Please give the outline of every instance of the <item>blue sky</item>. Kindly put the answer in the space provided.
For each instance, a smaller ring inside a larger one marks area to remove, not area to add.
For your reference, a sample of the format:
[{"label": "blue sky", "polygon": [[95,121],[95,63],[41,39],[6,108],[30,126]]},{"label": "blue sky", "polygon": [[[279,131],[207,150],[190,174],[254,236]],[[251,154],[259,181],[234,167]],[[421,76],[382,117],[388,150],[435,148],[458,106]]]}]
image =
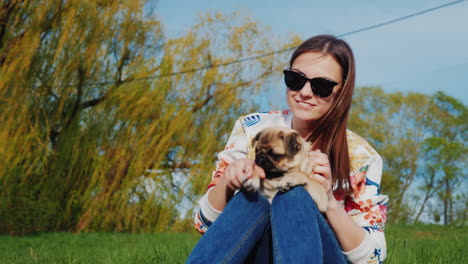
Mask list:
[{"label": "blue sky", "polygon": [[[380,86],[387,92],[399,91],[432,94],[439,90],[462,101],[466,106],[468,102],[468,0],[441,9],[379,28],[343,37],[351,46],[355,54],[357,66],[357,86]],[[333,0],[329,1],[305,0],[282,1],[274,0],[227,0],[223,1],[207,0],[192,1],[188,0],[158,0],[155,13],[161,18],[168,36],[181,34],[193,25],[199,15],[212,11],[230,13],[237,10],[250,16],[261,25],[269,26],[276,35],[288,37],[293,32],[304,38],[319,34],[329,34],[338,35],[414,13],[454,1],[415,0],[411,1],[397,0],[390,1],[374,0]],[[275,105],[284,106],[284,85],[280,82],[271,85],[273,91],[266,100],[271,101]]]}]

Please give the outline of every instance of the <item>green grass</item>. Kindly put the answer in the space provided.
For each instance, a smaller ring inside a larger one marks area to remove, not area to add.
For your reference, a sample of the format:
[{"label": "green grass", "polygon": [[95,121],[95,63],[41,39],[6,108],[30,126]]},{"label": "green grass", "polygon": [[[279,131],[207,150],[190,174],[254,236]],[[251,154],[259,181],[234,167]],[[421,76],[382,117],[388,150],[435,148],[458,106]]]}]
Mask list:
[{"label": "green grass", "polygon": [[[48,233],[39,235],[20,237],[0,236],[0,263],[120,263],[183,263],[200,236],[196,234],[185,233],[171,234],[164,233],[160,234],[93,233],[85,233],[77,235],[68,233]],[[388,225],[386,234],[389,251],[386,263],[468,263],[468,251],[466,247],[468,243],[468,227],[460,228],[429,225],[400,225],[394,226]]]},{"label": "green grass", "polygon": [[466,248],[468,244],[468,227],[449,227],[434,225],[396,225],[398,226],[387,225],[386,238],[388,250],[388,254],[386,263],[429,263],[433,264],[444,263],[468,263],[468,249]]},{"label": "green grass", "polygon": [[115,233],[84,233],[80,234],[60,233],[47,233],[33,236],[17,237],[0,236],[0,263],[6,263],[11,264],[18,263],[87,263],[126,263],[183,263],[198,240],[200,236],[197,234],[169,234],[165,233],[157,234],[137,234]]}]

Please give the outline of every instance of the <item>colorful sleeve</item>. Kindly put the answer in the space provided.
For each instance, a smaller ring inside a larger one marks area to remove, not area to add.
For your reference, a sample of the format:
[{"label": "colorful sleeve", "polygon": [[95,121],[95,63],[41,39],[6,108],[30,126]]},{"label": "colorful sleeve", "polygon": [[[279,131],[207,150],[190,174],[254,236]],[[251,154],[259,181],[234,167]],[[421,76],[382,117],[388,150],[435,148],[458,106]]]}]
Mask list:
[{"label": "colorful sleeve", "polygon": [[195,228],[202,234],[206,232],[211,224],[212,224],[221,213],[221,212],[213,208],[208,202],[207,195],[210,189],[219,181],[220,177],[224,174],[225,170],[231,161],[247,157],[248,141],[240,118],[238,119],[235,124],[224,150],[218,154],[218,159],[215,170],[212,174],[212,178],[210,183],[208,186],[208,190],[198,203],[199,207],[196,211],[194,222]]},{"label": "colorful sleeve", "polygon": [[384,233],[384,228],[386,220],[386,209],[388,200],[388,196],[380,194],[380,185],[382,173],[382,159],[376,152],[372,150],[374,152],[363,166],[353,175],[351,175],[351,183],[353,191],[353,195],[347,196],[344,202],[345,209],[354,221],[360,225],[365,230],[366,236],[363,242],[356,248],[349,252],[344,252],[348,260],[353,263],[382,263],[386,257],[386,245]]}]

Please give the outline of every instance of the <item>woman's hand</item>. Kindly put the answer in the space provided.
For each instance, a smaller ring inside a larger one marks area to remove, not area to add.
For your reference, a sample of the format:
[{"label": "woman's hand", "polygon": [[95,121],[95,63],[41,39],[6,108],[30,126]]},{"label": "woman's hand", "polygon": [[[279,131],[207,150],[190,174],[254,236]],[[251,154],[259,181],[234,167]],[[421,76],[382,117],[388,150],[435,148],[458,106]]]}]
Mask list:
[{"label": "woman's hand", "polygon": [[255,164],[254,160],[247,158],[242,158],[244,159],[239,159],[232,162],[227,167],[223,176],[224,180],[226,184],[226,187],[233,191],[241,188],[244,182],[255,174],[262,179],[266,178],[265,177],[265,173],[262,168]]},{"label": "woman's hand", "polygon": [[323,185],[328,197],[329,208],[332,203],[336,203],[336,200],[333,194],[332,181],[332,176],[331,169],[328,157],[325,153],[323,153],[319,150],[314,150],[309,153],[309,157],[312,162],[316,164],[312,171],[311,177],[316,180]]}]

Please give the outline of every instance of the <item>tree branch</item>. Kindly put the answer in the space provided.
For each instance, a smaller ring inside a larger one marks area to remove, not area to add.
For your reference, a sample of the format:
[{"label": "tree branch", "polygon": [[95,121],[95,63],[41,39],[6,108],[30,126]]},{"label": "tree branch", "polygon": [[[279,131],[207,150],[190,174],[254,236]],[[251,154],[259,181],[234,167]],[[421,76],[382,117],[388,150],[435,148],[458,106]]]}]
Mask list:
[{"label": "tree branch", "polygon": [[[219,94],[223,92],[225,90],[217,89],[216,91],[211,94],[208,93],[206,97],[204,99],[197,103],[193,106],[191,111],[194,113],[200,110],[205,106],[214,98]],[[263,78],[271,73],[273,71],[270,69],[261,74],[261,75],[251,80],[239,83],[229,88],[232,89],[236,89],[241,87],[250,85],[255,82]],[[214,85],[216,84],[211,84]]]},{"label": "tree branch", "polygon": [[72,111],[64,125],[64,129],[67,129],[75,118],[77,116],[78,112],[82,110],[81,106],[80,105],[82,98],[83,90],[83,86],[85,79],[85,70],[82,65],[79,65],[77,70],[78,72],[78,85],[76,86],[77,90],[76,98]]},{"label": "tree branch", "polygon": [[80,108],[83,109],[84,109],[95,106],[101,103],[106,99],[107,95],[107,92],[106,94],[98,98],[93,99],[85,102],[81,104]]}]

